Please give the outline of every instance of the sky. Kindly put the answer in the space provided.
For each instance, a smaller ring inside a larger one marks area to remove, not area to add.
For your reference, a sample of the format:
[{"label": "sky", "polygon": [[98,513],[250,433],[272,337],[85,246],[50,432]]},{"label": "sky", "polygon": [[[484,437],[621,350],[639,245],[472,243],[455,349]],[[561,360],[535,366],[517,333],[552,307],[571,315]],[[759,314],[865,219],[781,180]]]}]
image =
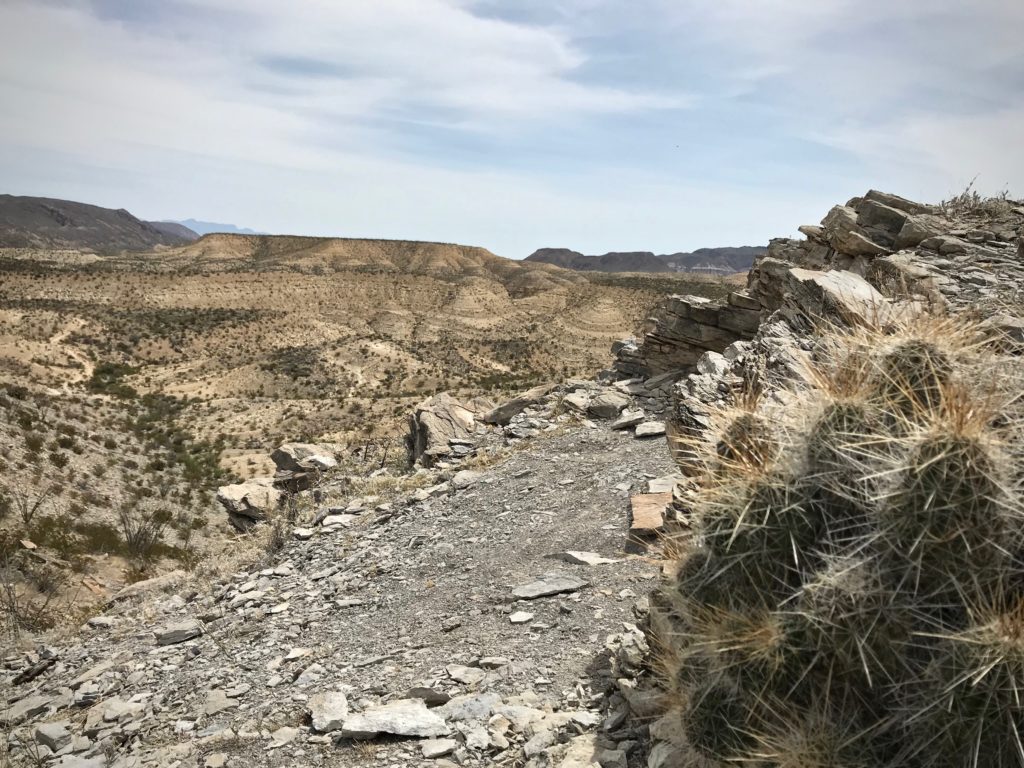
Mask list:
[{"label": "sky", "polygon": [[540,247],[569,247],[589,254],[620,250],[683,251],[705,246],[761,244],[821,219],[831,206],[874,187],[931,203],[950,197],[973,181],[981,193],[1024,192],[1024,2],[1015,0],[395,0],[0,0],[0,192],[65,198],[128,210],[145,219],[202,218],[277,233],[430,240],[483,246],[500,255],[520,259]]}]

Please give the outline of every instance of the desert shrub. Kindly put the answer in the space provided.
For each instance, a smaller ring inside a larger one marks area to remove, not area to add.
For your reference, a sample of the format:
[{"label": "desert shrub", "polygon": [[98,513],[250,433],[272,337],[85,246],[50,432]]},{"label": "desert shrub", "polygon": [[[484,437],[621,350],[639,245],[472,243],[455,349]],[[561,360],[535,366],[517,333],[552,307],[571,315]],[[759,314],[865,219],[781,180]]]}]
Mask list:
[{"label": "desert shrub", "polygon": [[122,505],[118,511],[118,522],[128,556],[137,562],[143,564],[150,562],[160,553],[164,530],[172,521],[172,514],[165,508],[159,506],[151,507],[135,502],[128,501]]},{"label": "desert shrub", "polygon": [[725,761],[768,768],[882,767],[947,768],[1024,766],[1024,520],[1020,482],[1024,442],[1019,396],[1024,364],[987,346],[965,319],[956,333],[947,333],[948,322],[919,319],[903,328],[832,336],[817,361],[818,391],[791,399],[787,409],[762,408],[738,417],[720,419],[721,435],[706,448],[705,475],[693,515],[694,530],[677,549],[685,553],[673,582],[653,601],[666,680],[681,739],[709,765]]},{"label": "desert shrub", "polygon": [[87,388],[92,392],[111,395],[117,397],[129,399],[137,396],[136,391],[122,380],[138,371],[132,366],[109,362],[102,362],[95,367],[93,374],[87,383]]}]

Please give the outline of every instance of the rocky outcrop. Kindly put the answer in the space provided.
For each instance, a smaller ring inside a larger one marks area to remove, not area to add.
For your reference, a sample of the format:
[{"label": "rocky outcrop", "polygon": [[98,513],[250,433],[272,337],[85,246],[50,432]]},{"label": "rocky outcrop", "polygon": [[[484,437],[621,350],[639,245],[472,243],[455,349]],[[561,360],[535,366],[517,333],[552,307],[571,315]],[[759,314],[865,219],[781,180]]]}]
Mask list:
[{"label": "rocky outcrop", "polygon": [[222,504],[228,513],[230,522],[240,530],[246,531],[256,524],[265,521],[279,506],[282,499],[282,492],[273,487],[272,478],[262,478],[220,487],[217,492],[217,501]]},{"label": "rocky outcrop", "polygon": [[492,409],[484,414],[481,419],[484,423],[502,426],[507,425],[517,415],[523,412],[526,408],[539,402],[553,389],[553,385],[540,385]]},{"label": "rocky outcrop", "polygon": [[333,450],[328,446],[306,443],[291,443],[284,443],[272,452],[271,458],[280,472],[300,472],[314,470],[322,472],[337,466],[337,461],[333,454]]},{"label": "rocky outcrop", "polygon": [[622,376],[647,378],[658,375],[690,369],[707,350],[719,352],[733,342],[751,337],[758,327],[761,305],[746,292],[733,292],[724,303],[698,296],[670,296],[647,322],[642,343],[631,340],[617,342],[613,349],[616,358],[613,369]]},{"label": "rocky outcrop", "polygon": [[476,443],[475,433],[478,417],[493,410],[493,403],[479,398],[465,404],[447,393],[440,393],[420,403],[409,416],[406,443],[410,463],[430,467],[440,460],[452,455],[456,446]]},{"label": "rocky outcrop", "polygon": [[611,252],[601,255],[587,255],[565,248],[540,248],[524,260],[542,262],[570,269],[584,271],[627,272],[672,272],[726,275],[747,272],[756,258],[764,254],[764,247],[759,246],[700,248],[692,252],[678,252],[670,254],[655,254],[651,252]]},{"label": "rocky outcrop", "polygon": [[820,224],[799,227],[805,239],[776,238],[749,272],[746,291],[731,293],[726,302],[714,302],[700,297],[674,296],[668,298],[648,321],[642,340],[624,340],[613,345],[614,372],[621,377],[641,377],[669,373],[677,379],[691,372],[707,350],[720,353],[734,342],[752,339],[763,321],[780,309],[789,320],[831,318],[835,315],[859,315],[866,304],[877,304],[880,297],[911,299],[938,311],[988,302],[999,304],[1024,281],[1024,266],[1016,253],[1024,233],[1024,207],[1006,200],[976,201],[972,204],[928,206],[874,189],[829,211]]}]

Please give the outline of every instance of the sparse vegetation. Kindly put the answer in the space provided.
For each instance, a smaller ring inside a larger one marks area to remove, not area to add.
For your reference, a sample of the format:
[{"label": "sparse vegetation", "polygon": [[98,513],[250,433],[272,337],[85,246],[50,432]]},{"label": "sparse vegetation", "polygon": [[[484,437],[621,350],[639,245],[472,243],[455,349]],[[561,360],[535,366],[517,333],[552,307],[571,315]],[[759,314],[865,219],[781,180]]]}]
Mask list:
[{"label": "sparse vegetation", "polygon": [[1005,190],[994,196],[983,196],[974,187],[977,177],[975,177],[966,187],[963,191],[949,199],[941,202],[940,207],[944,214],[950,217],[960,217],[980,214],[985,216],[1004,214],[1011,208],[1009,190]]}]

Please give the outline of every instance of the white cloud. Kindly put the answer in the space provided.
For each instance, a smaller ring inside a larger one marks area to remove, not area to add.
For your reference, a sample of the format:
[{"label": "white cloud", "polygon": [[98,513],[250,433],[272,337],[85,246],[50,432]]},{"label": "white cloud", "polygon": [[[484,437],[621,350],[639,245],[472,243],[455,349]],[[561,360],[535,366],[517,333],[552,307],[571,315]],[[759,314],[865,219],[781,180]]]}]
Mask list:
[{"label": "white cloud", "polygon": [[[882,0],[638,0],[628,5],[612,0],[504,3],[500,0],[168,0],[155,5],[116,0],[0,0],[0,173],[14,192],[74,196],[155,217],[191,215],[281,231],[466,240],[515,256],[549,243],[588,249],[639,248],[671,250],[723,243],[757,242],[819,217],[832,203],[875,185],[931,200],[978,173],[994,187],[1024,188],[1024,158],[1016,135],[1022,124],[1024,4],[993,0],[890,3]],[[707,168],[707,178],[686,177],[691,167]],[[609,136],[628,156],[613,156]]]}]

